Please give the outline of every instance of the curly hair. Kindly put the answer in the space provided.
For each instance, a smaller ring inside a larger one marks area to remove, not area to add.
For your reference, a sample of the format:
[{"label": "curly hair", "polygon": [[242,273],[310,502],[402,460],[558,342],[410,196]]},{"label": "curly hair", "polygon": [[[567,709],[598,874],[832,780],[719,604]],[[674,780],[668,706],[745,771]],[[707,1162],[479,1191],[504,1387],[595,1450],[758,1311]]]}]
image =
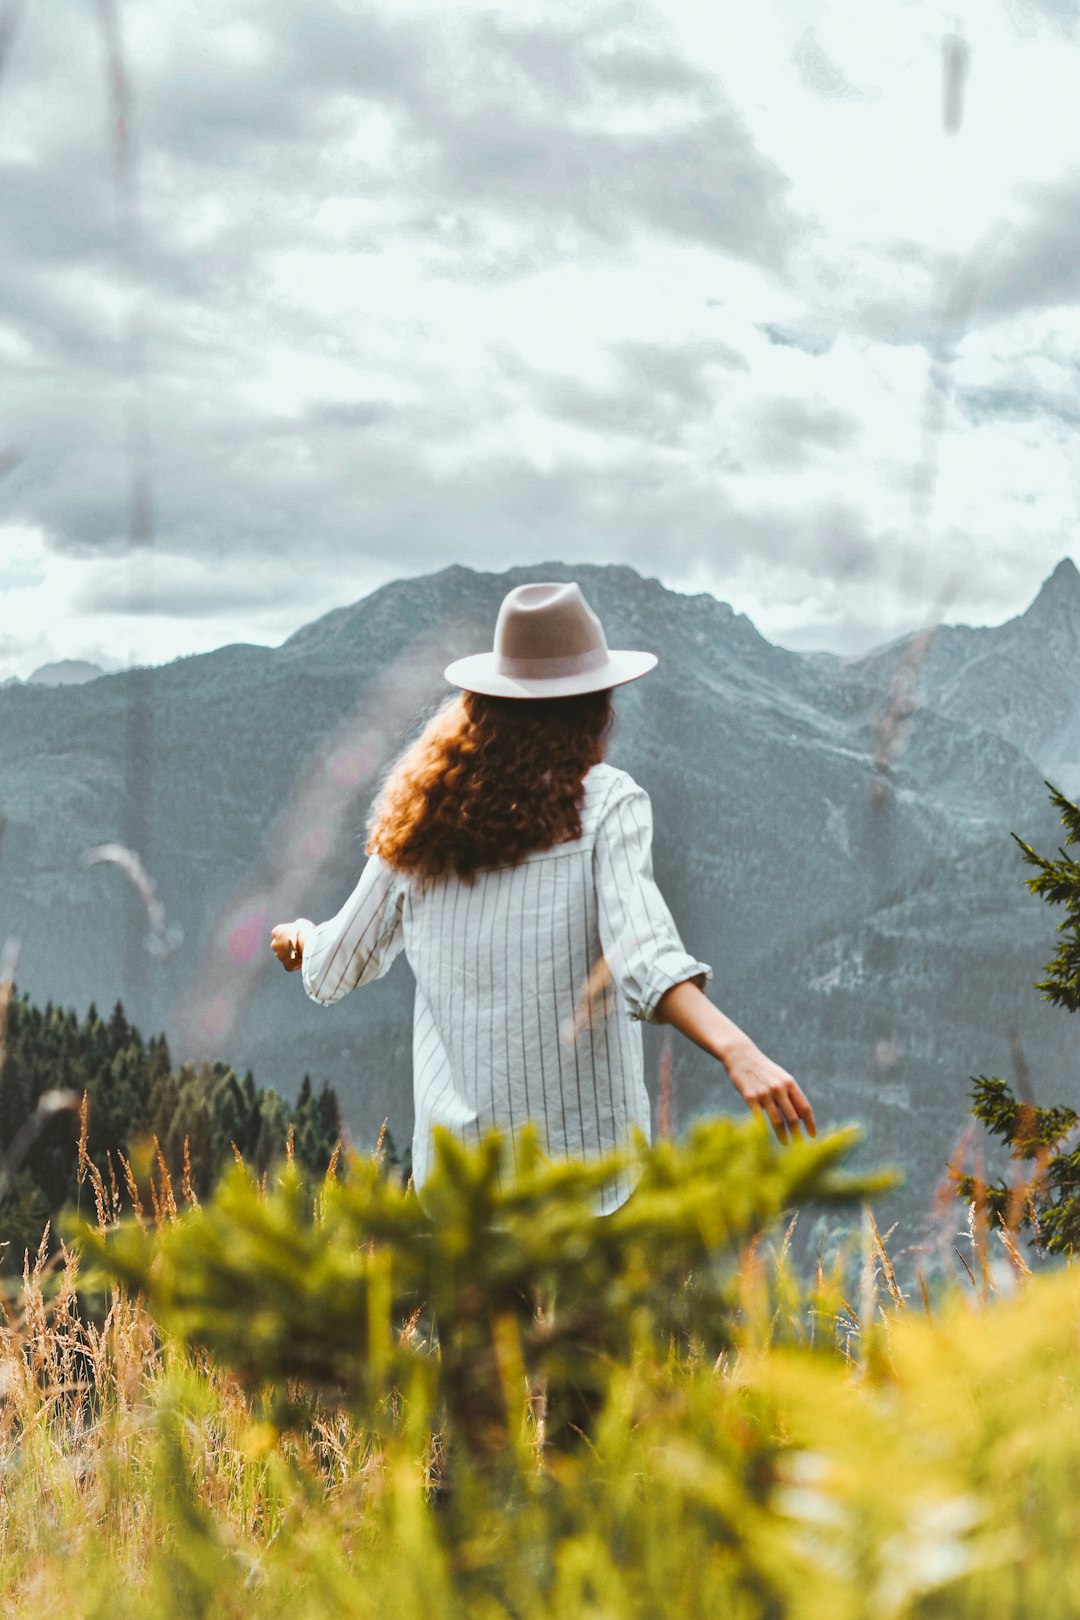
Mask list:
[{"label": "curly hair", "polygon": [[587,770],[602,760],[613,717],[610,690],[562,698],[518,700],[463,692],[441,709],[396,763],[378,795],[369,819],[367,848],[398,870],[433,878],[453,872],[467,878],[480,869],[516,863],[530,853],[581,836],[582,783]]}]

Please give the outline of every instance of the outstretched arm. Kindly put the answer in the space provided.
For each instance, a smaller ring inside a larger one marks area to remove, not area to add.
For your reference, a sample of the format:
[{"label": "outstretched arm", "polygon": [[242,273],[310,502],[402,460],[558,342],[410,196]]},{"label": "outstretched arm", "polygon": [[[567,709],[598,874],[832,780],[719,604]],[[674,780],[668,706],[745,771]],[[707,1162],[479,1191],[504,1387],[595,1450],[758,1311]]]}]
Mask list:
[{"label": "outstretched arm", "polygon": [[687,980],[668,989],[657,1004],[656,1021],[668,1023],[723,1063],[736,1090],[755,1113],[765,1112],[782,1142],[805,1126],[811,1137],[817,1134],[812,1106],[792,1076],[767,1057],[738,1026],[708,999],[693,980]]},{"label": "outstretched arm", "polygon": [[402,947],[402,905],[405,892],[394,871],[377,856],[370,857],[352,894],[335,917],[317,926],[306,918],[275,926],[270,937],[271,948],[288,972],[301,969],[305,991],[312,999],[324,1005],[332,1004],[352,989],[383,976]]}]

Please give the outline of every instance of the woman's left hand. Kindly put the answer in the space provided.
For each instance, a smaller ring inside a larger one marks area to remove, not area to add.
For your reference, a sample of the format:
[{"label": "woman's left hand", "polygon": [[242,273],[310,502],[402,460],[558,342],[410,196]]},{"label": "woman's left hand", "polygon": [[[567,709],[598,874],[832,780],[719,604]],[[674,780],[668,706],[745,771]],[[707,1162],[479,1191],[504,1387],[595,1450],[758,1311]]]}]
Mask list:
[{"label": "woman's left hand", "polygon": [[735,1088],[755,1114],[765,1114],[782,1143],[805,1130],[815,1137],[816,1125],[811,1104],[791,1074],[766,1056],[738,1026],[710,1002],[695,980],[685,980],[666,991],[657,1005],[657,1022],[669,1023],[723,1063]]},{"label": "woman's left hand", "polygon": [[801,1134],[804,1126],[810,1136],[816,1136],[816,1123],[810,1102],[790,1073],[767,1057],[752,1041],[744,1037],[742,1042],[734,1044],[724,1061],[736,1090],[755,1114],[765,1113],[781,1143]]}]

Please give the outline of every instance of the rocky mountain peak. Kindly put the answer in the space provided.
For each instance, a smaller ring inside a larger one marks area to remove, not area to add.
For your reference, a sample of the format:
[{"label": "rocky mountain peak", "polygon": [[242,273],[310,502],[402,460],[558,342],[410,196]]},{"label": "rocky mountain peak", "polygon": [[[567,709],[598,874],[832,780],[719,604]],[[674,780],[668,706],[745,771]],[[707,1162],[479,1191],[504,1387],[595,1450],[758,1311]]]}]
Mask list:
[{"label": "rocky mountain peak", "polygon": [[1029,607],[1021,617],[1027,623],[1035,622],[1058,621],[1064,618],[1080,623],[1080,571],[1070,556],[1064,556],[1043,583],[1038,593]]}]

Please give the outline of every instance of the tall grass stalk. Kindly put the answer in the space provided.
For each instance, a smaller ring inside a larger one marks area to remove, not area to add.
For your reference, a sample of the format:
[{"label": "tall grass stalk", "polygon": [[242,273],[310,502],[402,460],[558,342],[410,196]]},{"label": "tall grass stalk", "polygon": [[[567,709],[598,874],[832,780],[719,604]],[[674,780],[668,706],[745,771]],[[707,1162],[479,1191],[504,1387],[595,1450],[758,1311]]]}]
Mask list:
[{"label": "tall grass stalk", "polygon": [[[1068,1267],[1034,1274],[1012,1233],[998,1245],[1011,1282],[994,1265],[991,1234],[971,1234],[973,1280],[921,1292],[918,1310],[901,1291],[884,1236],[867,1210],[857,1309],[842,1296],[849,1256],[822,1257],[809,1284],[799,1284],[792,1262],[793,1225],[745,1244],[737,1265],[734,1341],[718,1358],[692,1338],[660,1355],[646,1332],[610,1374],[596,1431],[576,1453],[550,1455],[542,1445],[542,1402],[527,1375],[518,1323],[508,1316],[496,1328],[494,1375],[517,1418],[510,1428],[510,1466],[497,1488],[480,1473],[461,1479],[462,1502],[448,1510],[432,1496],[445,1445],[421,1388],[398,1388],[390,1420],[367,1424],[352,1406],[318,1395],[291,1429],[275,1425],[270,1392],[161,1328],[141,1295],[117,1283],[100,1295],[81,1291],[79,1254],[65,1243],[55,1262],[30,1255],[0,1331],[0,1582],[6,1613],[36,1617],[326,1617],[587,1617],[731,1615],[747,1620],[1060,1616],[1074,1613],[1080,1578],[1075,1521],[1080,1454],[1075,1348],[1080,1332],[1080,1274]],[[182,1241],[193,1202],[154,1157],[93,1183],[97,1229],[104,1238],[141,1196],[146,1230]],[[437,1353],[419,1309],[396,1330]],[[321,1221],[330,1180],[350,1171],[337,1160],[308,1208]],[[258,1197],[274,1199],[274,1178],[258,1182]]]}]

